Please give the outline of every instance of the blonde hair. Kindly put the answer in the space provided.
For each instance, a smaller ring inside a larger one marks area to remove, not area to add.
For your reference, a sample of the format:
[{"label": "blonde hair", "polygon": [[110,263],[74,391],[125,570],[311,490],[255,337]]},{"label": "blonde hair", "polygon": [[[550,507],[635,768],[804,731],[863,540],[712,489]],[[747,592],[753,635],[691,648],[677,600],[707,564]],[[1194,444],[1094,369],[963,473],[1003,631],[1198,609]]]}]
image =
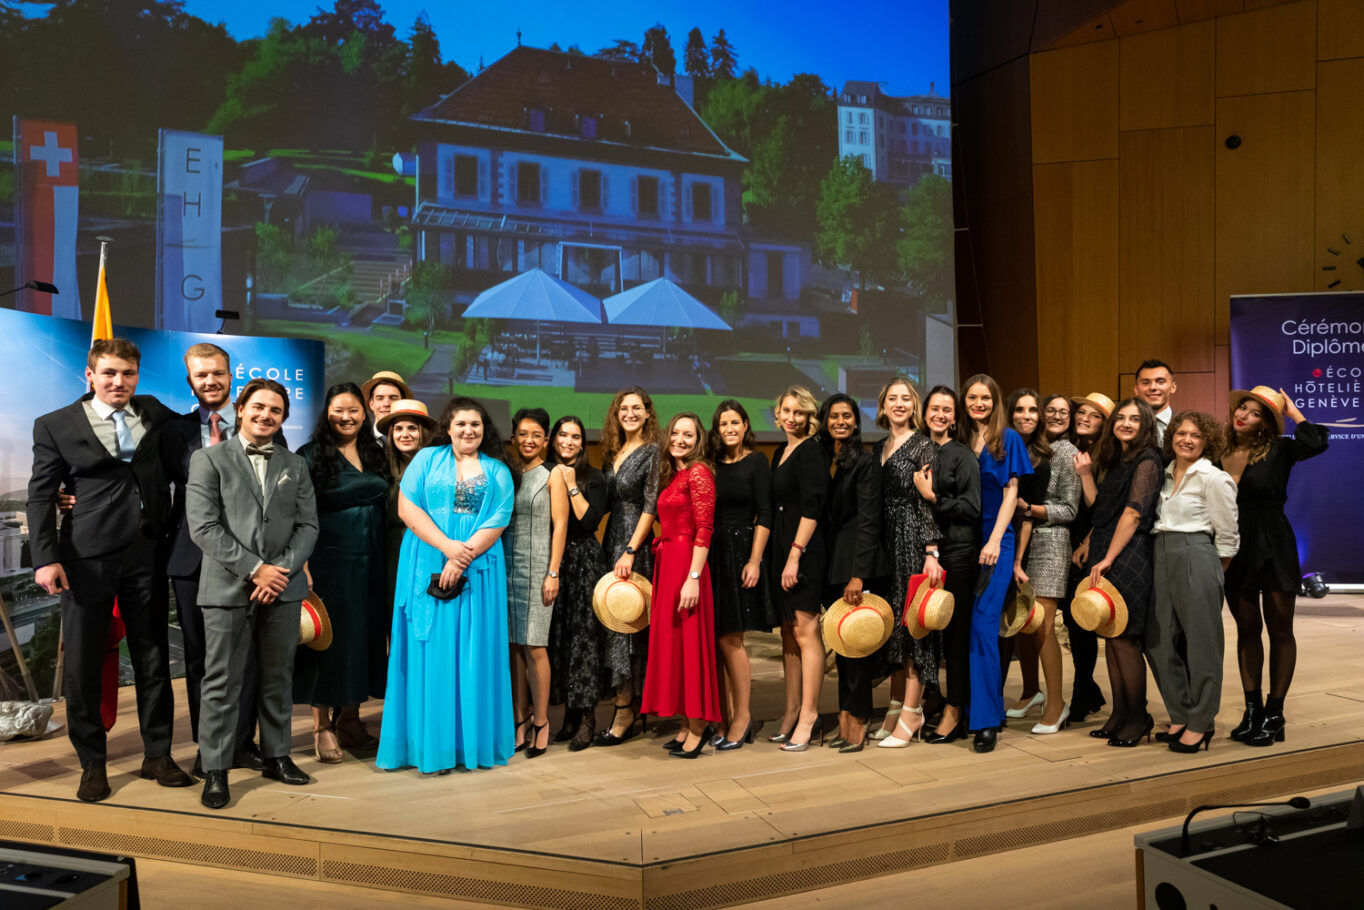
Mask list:
[{"label": "blonde hair", "polygon": [[910,431],[919,431],[925,428],[923,417],[923,404],[918,389],[908,377],[902,374],[897,374],[880,389],[877,401],[876,426],[882,429],[890,429],[890,422],[885,412],[885,402],[889,392],[895,385],[905,385],[910,392],[913,402],[912,412],[909,421]]},{"label": "blonde hair", "polygon": [[230,370],[231,366],[230,356],[227,351],[214,343],[202,342],[190,346],[182,357],[188,369],[188,363],[191,358],[211,358],[222,357]]},{"label": "blonde hair", "polygon": [[794,385],[787,387],[774,401],[774,415],[780,424],[779,413],[783,402],[788,398],[792,398],[796,400],[799,412],[805,414],[807,419],[805,437],[813,436],[818,431],[819,423],[817,417],[818,405],[812,393],[805,386]]}]

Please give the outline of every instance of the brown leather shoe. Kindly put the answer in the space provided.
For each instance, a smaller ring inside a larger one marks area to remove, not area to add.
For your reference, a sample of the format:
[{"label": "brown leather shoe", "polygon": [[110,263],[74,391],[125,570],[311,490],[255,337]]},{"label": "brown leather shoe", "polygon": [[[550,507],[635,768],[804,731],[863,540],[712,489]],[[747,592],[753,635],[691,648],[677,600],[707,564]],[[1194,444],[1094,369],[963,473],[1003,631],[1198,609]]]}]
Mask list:
[{"label": "brown leather shoe", "polygon": [[155,779],[159,785],[167,787],[187,787],[193,785],[194,780],[177,765],[169,754],[160,756],[144,758],[139,775],[144,779]]},{"label": "brown leather shoe", "polygon": [[78,799],[88,802],[102,801],[111,795],[111,790],[108,783],[105,765],[100,765],[83,769],[77,792]]}]

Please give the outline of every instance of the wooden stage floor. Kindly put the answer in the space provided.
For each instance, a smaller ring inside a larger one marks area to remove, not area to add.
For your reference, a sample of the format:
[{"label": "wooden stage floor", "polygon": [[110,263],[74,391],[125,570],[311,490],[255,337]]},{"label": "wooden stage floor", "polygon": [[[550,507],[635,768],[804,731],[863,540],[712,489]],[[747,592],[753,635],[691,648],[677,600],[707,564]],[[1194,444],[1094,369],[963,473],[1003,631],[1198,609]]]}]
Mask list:
[{"label": "wooden stage floor", "polygon": [[[231,806],[217,813],[201,808],[198,788],[171,790],[136,778],[141,757],[131,690],[126,692],[110,742],[112,798],[94,806],[74,800],[80,768],[63,733],[45,741],[0,745],[0,837],[453,898],[538,907],[690,908],[734,904],[1134,825],[1182,814],[1198,803],[1250,800],[1356,782],[1364,775],[1364,596],[1333,596],[1298,604],[1299,671],[1287,704],[1287,742],[1255,750],[1224,738],[1242,710],[1233,646],[1228,648],[1220,729],[1211,752],[1177,756],[1158,744],[1118,750],[1086,735],[1103,717],[1053,736],[1031,736],[1035,716],[1002,732],[995,752],[977,756],[967,742],[893,750],[870,748],[851,756],[820,748],[790,755],[765,742],[690,762],[671,761],[658,747],[677,725],[667,722],[620,747],[571,753],[561,746],[532,761],[519,754],[505,768],[438,776],[376,770],[370,754],[349,754],[340,765],[321,765],[311,757],[310,723],[301,709],[295,716],[295,758],[317,781],[309,787],[289,788],[243,771],[233,772]],[[755,712],[773,730],[782,699],[776,637],[753,636]],[[195,753],[182,708],[175,756],[187,768]],[[836,679],[828,678],[821,703],[827,712],[836,706]],[[1149,702],[1159,722],[1164,713],[1153,683]],[[373,702],[363,713],[376,728],[382,707]],[[1019,690],[1015,666],[1005,696]]]}]

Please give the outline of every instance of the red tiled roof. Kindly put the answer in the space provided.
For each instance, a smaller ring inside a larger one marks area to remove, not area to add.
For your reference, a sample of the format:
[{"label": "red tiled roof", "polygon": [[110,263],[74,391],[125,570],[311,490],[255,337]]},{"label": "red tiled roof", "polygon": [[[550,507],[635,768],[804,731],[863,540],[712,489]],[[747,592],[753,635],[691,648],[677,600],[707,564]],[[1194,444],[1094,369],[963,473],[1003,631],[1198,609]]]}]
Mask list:
[{"label": "red tiled roof", "polygon": [[597,117],[596,139],[627,145],[738,158],[666,82],[660,85],[657,70],[650,64],[622,62],[519,46],[434,104],[412,116],[414,120],[447,122],[531,132],[530,110],[544,112],[544,129],[532,132],[582,139],[581,117]]}]

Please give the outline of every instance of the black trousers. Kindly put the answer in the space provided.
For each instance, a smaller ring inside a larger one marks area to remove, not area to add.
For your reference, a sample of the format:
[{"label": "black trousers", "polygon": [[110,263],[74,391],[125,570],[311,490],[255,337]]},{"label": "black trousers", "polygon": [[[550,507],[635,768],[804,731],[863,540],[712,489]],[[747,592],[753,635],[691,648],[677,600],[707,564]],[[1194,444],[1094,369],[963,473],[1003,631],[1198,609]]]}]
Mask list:
[{"label": "black trousers", "polygon": [[[839,711],[845,711],[865,723],[872,711],[872,690],[877,671],[883,660],[882,650],[863,658],[850,658],[835,654],[838,683]],[[844,585],[826,585],[823,595],[824,602],[830,605],[843,596]],[[888,581],[883,578],[864,580],[864,591],[868,593],[879,593],[888,589]]]},{"label": "black trousers", "polygon": [[975,586],[979,569],[977,547],[950,548],[944,544],[940,549],[940,563],[946,575],[945,588],[954,598],[953,615],[943,633],[943,653],[946,666],[947,704],[964,710],[969,702],[970,685],[969,664],[969,646],[972,611],[975,599]]},{"label": "black trousers", "polygon": [[83,768],[102,766],[106,761],[106,733],[101,716],[102,669],[108,649],[108,637],[114,601],[118,601],[135,676],[138,717],[146,757],[169,755],[172,738],[173,703],[168,666],[168,599],[165,586],[164,557],[152,540],[140,537],[121,551],[94,559],[84,559],[62,562],[71,587],[61,595],[61,602],[65,656],[64,689],[69,737]]},{"label": "black trousers", "polygon": [[1073,709],[1084,708],[1091,712],[1104,704],[1104,697],[1094,678],[1098,652],[1098,634],[1077,625],[1071,614],[1071,602],[1078,584],[1087,574],[1072,567],[1065,600],[1059,604],[1068,634],[1074,671],[1071,704]]},{"label": "black trousers", "polygon": [[[194,575],[186,577],[172,577],[171,582],[176,595],[178,620],[182,635],[186,673],[186,697],[188,702],[192,735],[195,742],[199,743],[199,723],[203,682],[205,675],[206,643],[203,613],[198,604],[199,576],[197,570]],[[237,753],[253,743],[258,716],[257,705],[259,686],[258,657],[254,646],[248,646],[240,698],[235,740]]]}]

